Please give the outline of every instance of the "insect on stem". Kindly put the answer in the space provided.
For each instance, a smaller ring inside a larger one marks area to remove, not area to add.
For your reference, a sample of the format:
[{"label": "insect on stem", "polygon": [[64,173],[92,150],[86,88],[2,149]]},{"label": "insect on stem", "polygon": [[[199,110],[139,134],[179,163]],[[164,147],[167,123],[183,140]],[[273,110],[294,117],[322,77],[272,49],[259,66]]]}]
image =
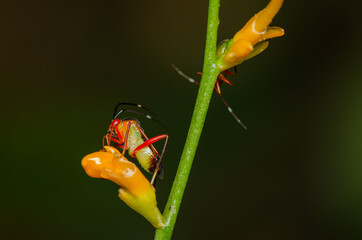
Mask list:
[{"label": "insect on stem", "polygon": [[[220,84],[217,83],[215,86],[215,90],[214,90],[219,96],[229,112],[238,123],[246,130],[247,130],[247,128],[245,124],[239,119],[225,99],[221,94],[220,88]],[[200,82],[196,81],[190,77],[185,74],[173,64],[171,64],[171,65],[179,75],[180,75],[190,82],[190,83],[200,86]],[[233,85],[233,83],[228,80],[221,74],[219,74],[219,78],[224,82],[228,83],[229,85]],[[226,71],[226,74],[232,75],[230,71]],[[201,75],[201,73],[197,74],[200,75]]]}]

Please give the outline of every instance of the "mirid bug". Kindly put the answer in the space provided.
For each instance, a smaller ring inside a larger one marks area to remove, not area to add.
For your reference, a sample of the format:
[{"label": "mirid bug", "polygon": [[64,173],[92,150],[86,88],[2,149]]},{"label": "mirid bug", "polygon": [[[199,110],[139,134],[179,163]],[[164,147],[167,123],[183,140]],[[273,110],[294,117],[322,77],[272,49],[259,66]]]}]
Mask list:
[{"label": "mirid bug", "polygon": [[[133,118],[127,118],[119,119],[122,112],[130,112],[145,116],[147,118],[155,121],[162,125],[159,121],[151,115],[155,115],[147,108],[141,105],[132,103],[118,103],[115,108],[111,123],[108,128],[106,135],[104,137],[109,145],[113,142],[116,147],[123,149],[122,156],[128,149],[128,154],[132,157],[137,159],[142,168],[148,172],[153,174],[151,184],[154,185],[156,176],[163,177],[163,170],[161,162],[165,151],[168,140],[168,134],[163,134],[150,138],[148,138],[137,119]],[[159,154],[155,147],[152,144],[163,139],[165,140],[161,154]],[[122,106],[134,106],[142,109],[148,112],[147,114],[133,110],[121,108],[118,107]]]},{"label": "mirid bug", "polygon": [[[239,119],[230,106],[224,98],[221,93],[221,90],[220,85],[224,82],[230,85],[234,84],[226,78],[222,73],[220,73],[217,78],[214,90],[219,96],[229,112],[238,123],[246,130],[247,128],[245,124]],[[189,82],[198,86],[201,84],[197,81],[193,79],[185,74],[179,69],[174,65],[170,65],[175,69],[177,73],[189,81]],[[222,72],[226,75],[234,76],[237,74],[228,70],[226,70]],[[202,75],[202,73],[198,71],[197,75]]]}]

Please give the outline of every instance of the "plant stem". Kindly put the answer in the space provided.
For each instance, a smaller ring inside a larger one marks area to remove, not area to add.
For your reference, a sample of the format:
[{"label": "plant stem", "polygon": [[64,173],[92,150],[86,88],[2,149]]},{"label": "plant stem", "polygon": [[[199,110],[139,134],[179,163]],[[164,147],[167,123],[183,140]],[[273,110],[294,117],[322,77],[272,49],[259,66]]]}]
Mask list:
[{"label": "plant stem", "polygon": [[219,10],[220,0],[210,0],[209,5],[207,31],[205,52],[203,72],[192,118],[188,134],[184,148],[173,185],[163,214],[166,221],[166,227],[162,228],[156,230],[155,240],[166,240],[171,238],[179,209],[187,182],[202,130],[217,77],[220,71],[216,64],[217,33],[219,22],[218,14]]}]

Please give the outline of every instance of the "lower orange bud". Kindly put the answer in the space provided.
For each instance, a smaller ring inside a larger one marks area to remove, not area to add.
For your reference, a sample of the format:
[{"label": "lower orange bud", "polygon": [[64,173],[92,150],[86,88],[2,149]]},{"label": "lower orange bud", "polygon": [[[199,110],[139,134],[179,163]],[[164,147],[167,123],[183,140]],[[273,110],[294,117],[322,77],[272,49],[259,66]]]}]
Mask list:
[{"label": "lower orange bud", "polygon": [[88,175],[95,178],[101,178],[111,180],[121,187],[119,190],[119,197],[129,206],[148,220],[156,228],[164,227],[164,219],[157,207],[155,189],[134,163],[129,161],[116,149],[109,146],[105,146],[105,151],[101,151],[89,154],[82,159],[82,165]]}]

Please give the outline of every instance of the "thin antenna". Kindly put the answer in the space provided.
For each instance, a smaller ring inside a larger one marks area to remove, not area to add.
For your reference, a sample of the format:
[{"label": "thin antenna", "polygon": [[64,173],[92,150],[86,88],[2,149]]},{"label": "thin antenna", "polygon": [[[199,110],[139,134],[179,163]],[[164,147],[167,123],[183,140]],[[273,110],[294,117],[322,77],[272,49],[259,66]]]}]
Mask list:
[{"label": "thin antenna", "polygon": [[126,109],[122,109],[118,112],[119,113],[115,115],[114,119],[115,119],[123,112],[129,112],[144,116],[146,118],[154,121],[160,125],[167,131],[167,128],[165,124],[164,124],[159,120],[152,116],[148,114],[143,113],[135,110]]},{"label": "thin antenna", "polygon": [[171,64],[171,65],[179,75],[180,75],[186,79],[191,83],[195,84],[199,86],[201,84],[197,81],[196,81],[190,77],[185,74],[173,64]]},{"label": "thin antenna", "polygon": [[122,108],[118,114],[116,114],[119,106],[126,105],[134,106],[140,108],[144,109],[145,110],[149,113],[154,116],[158,116],[156,114],[151,111],[151,110],[144,106],[140,104],[130,103],[118,103],[115,108],[114,114],[113,115],[113,119],[114,119],[121,113],[123,109]]}]

